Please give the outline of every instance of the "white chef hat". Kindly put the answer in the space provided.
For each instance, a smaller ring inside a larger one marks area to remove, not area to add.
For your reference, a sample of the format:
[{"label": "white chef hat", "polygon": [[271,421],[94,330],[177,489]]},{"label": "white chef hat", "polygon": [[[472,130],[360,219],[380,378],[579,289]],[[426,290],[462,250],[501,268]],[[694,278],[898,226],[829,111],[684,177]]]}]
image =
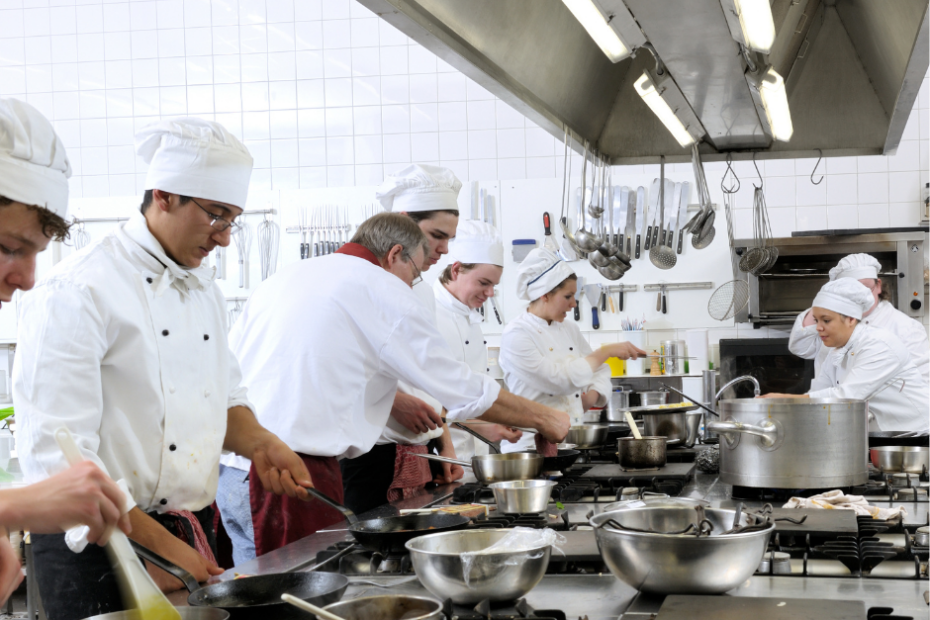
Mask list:
[{"label": "white chef hat", "polygon": [[47,119],[31,105],[13,98],[0,98],[0,196],[28,205],[42,207],[63,218],[67,216],[68,196],[68,179],[71,175],[71,167],[62,142]]},{"label": "white chef hat", "polygon": [[848,278],[841,278],[825,284],[814,298],[812,306],[830,310],[859,320],[874,304],[873,293],[856,279]]},{"label": "white chef hat", "polygon": [[192,117],[177,117],[156,122],[148,125],[135,135],[136,152],[149,165],[145,185],[145,190],[158,189],[177,194],[245,207],[253,160],[247,148],[219,123]]},{"label": "white chef hat", "polygon": [[519,298],[532,301],[551,291],[575,272],[557,254],[545,248],[536,248],[527,255],[520,265],[517,278],[517,293]]},{"label": "white chef hat", "polygon": [[456,235],[449,248],[449,255],[452,260],[466,264],[489,264],[503,267],[504,250],[502,238],[495,227],[487,223],[475,220],[460,222],[456,230]]},{"label": "white chef hat", "polygon": [[830,270],[829,277],[831,281],[843,278],[850,278],[858,280],[865,279],[877,279],[881,266],[877,259],[870,255],[862,253],[848,255],[840,260],[838,264]]},{"label": "white chef hat", "polygon": [[450,169],[426,164],[412,164],[397,172],[389,175],[377,190],[375,195],[385,210],[391,212],[415,212],[441,210],[458,210],[457,199],[462,184]]}]

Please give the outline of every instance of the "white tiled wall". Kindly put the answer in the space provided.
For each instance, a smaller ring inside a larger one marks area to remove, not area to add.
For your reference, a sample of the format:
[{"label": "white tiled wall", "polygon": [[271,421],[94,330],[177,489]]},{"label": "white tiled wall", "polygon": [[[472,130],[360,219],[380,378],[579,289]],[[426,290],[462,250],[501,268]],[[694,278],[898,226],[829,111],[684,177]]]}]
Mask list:
[{"label": "white tiled wall", "polygon": [[[463,180],[543,178],[561,175],[561,149],[552,137],[504,103],[352,0],[0,0],[0,95],[25,98],[53,119],[74,165],[73,195],[89,197],[138,194],[145,165],[132,155],[133,130],[162,116],[190,114],[214,118],[245,140],[257,161],[252,184],[258,190],[376,185],[387,173],[411,162],[436,162],[453,168]],[[907,225],[917,222],[920,187],[927,182],[930,118],[926,78],[896,156],[830,159],[820,166],[825,180],[817,187],[808,181],[814,160],[785,160],[760,163],[776,235],[804,228]],[[745,183],[739,206],[751,206],[751,187]],[[739,165],[740,178],[748,180],[751,167]],[[737,228],[745,228],[748,211],[738,217]]]}]

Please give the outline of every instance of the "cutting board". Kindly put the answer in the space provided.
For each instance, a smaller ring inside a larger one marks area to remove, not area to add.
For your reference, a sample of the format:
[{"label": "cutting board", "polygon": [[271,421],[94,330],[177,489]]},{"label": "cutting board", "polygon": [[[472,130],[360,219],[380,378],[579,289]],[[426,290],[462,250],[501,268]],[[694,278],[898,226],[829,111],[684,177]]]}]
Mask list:
[{"label": "cutting board", "polygon": [[671,595],[666,598],[655,620],[850,620],[867,619],[864,601],[854,601],[807,599],[685,595]]}]

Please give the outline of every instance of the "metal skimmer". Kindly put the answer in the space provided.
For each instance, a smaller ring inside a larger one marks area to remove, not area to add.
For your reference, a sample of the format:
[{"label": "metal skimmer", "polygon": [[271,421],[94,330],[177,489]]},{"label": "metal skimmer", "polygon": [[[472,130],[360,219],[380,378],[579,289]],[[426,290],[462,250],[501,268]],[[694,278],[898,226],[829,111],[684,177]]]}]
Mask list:
[{"label": "metal skimmer", "polygon": [[[650,261],[657,267],[664,270],[674,267],[677,262],[677,257],[673,248],[663,243],[651,246],[649,253]],[[665,156],[660,156],[660,168],[659,201],[658,205],[659,215],[659,229],[664,231],[665,221]]]}]

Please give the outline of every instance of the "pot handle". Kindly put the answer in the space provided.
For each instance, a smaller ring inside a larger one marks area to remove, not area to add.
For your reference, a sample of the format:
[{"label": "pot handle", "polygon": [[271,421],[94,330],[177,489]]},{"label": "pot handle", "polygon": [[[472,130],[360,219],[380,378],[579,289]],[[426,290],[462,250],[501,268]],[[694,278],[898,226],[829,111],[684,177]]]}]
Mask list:
[{"label": "pot handle", "polygon": [[410,456],[446,463],[456,464],[465,467],[472,468],[472,462],[449,458],[431,454],[411,454]]},{"label": "pot handle", "polygon": [[778,430],[775,424],[771,422],[764,422],[760,425],[750,425],[735,421],[718,422],[714,421],[705,424],[705,430],[720,434],[727,435],[728,441],[735,433],[753,435],[760,437],[763,446],[769,448],[774,446],[778,437]]}]

